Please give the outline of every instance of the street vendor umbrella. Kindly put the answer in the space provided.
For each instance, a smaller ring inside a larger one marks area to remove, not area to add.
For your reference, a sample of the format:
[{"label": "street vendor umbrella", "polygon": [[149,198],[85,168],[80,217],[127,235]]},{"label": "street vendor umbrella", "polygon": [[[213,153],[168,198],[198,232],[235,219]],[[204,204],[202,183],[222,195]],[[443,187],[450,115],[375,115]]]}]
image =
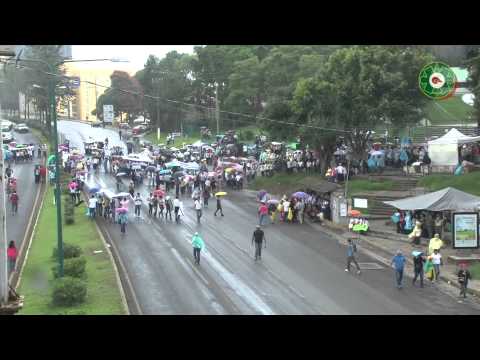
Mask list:
[{"label": "street vendor umbrella", "polygon": [[295,193],[291,196],[298,198],[304,198],[308,197],[308,194],[307,194],[303,192],[297,192]]},{"label": "street vendor umbrella", "polygon": [[218,192],[214,195],[217,196],[224,196],[228,194],[225,192]]},{"label": "street vendor umbrella", "polygon": [[356,210],[351,210],[349,214],[351,215],[349,216],[357,217],[362,215],[360,211]]},{"label": "street vendor umbrella", "polygon": [[275,205],[279,204],[279,200],[275,199],[271,199],[267,201],[267,204],[271,204]]},{"label": "street vendor umbrella", "polygon": [[158,189],[153,192],[154,196],[163,197],[165,194],[165,192],[159,189]]},{"label": "street vendor umbrella", "polygon": [[117,207],[116,212],[121,214],[123,213],[127,213],[128,211],[128,209],[123,207],[122,208],[118,208]]}]

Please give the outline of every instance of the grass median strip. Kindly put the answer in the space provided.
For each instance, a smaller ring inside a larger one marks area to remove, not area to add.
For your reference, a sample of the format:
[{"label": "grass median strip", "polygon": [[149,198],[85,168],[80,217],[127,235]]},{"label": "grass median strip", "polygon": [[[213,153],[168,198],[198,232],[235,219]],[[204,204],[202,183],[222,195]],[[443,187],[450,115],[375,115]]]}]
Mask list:
[{"label": "grass median strip", "polygon": [[[51,268],[55,265],[55,261],[52,257],[53,248],[56,247],[57,240],[56,225],[56,209],[53,203],[53,188],[49,187],[47,191],[21,281],[19,293],[25,297],[25,306],[18,314],[31,315],[83,314],[88,315],[113,315],[125,313],[112,264],[94,224],[85,216],[86,208],[83,203],[75,209],[75,221],[73,225],[63,225],[63,236],[64,242],[80,246],[87,261],[86,269],[87,277],[87,301],[79,306],[61,307],[52,305],[51,293],[54,280]],[[93,254],[95,250],[103,250],[103,253]]]}]

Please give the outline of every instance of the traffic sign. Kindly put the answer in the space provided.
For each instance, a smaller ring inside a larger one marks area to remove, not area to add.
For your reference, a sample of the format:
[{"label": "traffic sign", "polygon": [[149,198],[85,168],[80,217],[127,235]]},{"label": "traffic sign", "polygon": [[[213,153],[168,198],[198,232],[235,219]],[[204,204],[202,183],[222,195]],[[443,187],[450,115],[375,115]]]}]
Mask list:
[{"label": "traffic sign", "polygon": [[103,119],[105,123],[113,123],[114,115],[114,110],[113,105],[103,105]]},{"label": "traffic sign", "polygon": [[80,86],[80,77],[70,77],[69,80],[69,87],[72,88],[78,89]]}]

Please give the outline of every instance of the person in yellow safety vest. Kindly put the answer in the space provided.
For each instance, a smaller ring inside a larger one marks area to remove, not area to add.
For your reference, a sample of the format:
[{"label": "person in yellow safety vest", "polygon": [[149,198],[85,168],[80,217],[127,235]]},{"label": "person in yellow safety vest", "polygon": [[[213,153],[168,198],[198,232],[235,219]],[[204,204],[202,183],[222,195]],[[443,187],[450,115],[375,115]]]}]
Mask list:
[{"label": "person in yellow safety vest", "polygon": [[436,249],[440,250],[443,246],[443,242],[440,238],[439,234],[437,232],[431,240],[430,238],[428,249],[429,251],[428,255],[432,255],[435,249]]}]

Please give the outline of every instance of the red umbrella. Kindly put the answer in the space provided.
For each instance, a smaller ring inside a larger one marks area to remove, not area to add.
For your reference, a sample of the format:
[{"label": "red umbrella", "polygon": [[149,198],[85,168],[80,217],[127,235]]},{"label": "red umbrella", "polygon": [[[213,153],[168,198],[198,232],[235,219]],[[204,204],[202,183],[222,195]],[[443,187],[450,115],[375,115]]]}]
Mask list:
[{"label": "red umbrella", "polygon": [[351,210],[350,213],[351,216],[355,217],[360,216],[362,215],[360,211],[356,210]]}]

